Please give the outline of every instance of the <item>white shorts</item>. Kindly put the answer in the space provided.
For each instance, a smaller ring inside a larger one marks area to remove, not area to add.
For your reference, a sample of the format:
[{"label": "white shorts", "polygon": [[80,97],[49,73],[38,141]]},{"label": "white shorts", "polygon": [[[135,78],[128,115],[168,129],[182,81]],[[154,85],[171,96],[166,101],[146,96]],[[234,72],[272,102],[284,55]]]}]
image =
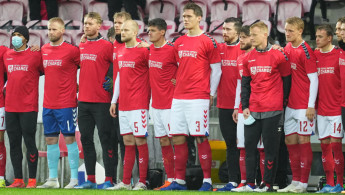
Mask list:
[{"label": "white shorts", "polygon": [[342,122],[341,115],[337,116],[327,116],[317,115],[317,122],[319,139],[321,140],[323,139],[332,137],[333,138],[337,138],[342,139],[344,135],[344,132]]},{"label": "white shorts", "polygon": [[[245,145],[244,130],[244,125],[243,121],[244,121],[243,113],[239,113],[238,115],[237,130],[237,148],[243,149],[244,147],[245,149]],[[258,143],[257,147],[258,149],[262,149],[264,148],[262,140],[262,137],[261,137]]]},{"label": "white shorts", "polygon": [[294,109],[287,107],[285,113],[285,119],[284,124],[285,136],[292,135],[292,134],[305,135],[312,135],[314,131],[315,133],[316,120],[310,121],[309,121],[305,115],[306,113],[306,109]]},{"label": "white shorts", "polygon": [[1,107],[0,110],[0,131],[5,131],[6,127],[5,116],[5,107]]},{"label": "white shorts", "polygon": [[170,117],[171,109],[158,109],[152,108],[152,112],[154,124],[154,129],[155,137],[158,138],[165,137],[167,136],[172,137],[169,135],[170,127]]},{"label": "white shorts", "polygon": [[120,111],[119,112],[120,135],[125,135],[132,134],[136,137],[147,137],[148,135],[147,131],[148,127],[148,110],[143,109],[143,110]]},{"label": "white shorts", "polygon": [[188,136],[189,134],[193,136],[209,136],[209,99],[199,99],[187,100],[173,99],[172,103],[171,112],[171,120],[170,124],[171,129],[170,134],[173,135],[184,135]]}]

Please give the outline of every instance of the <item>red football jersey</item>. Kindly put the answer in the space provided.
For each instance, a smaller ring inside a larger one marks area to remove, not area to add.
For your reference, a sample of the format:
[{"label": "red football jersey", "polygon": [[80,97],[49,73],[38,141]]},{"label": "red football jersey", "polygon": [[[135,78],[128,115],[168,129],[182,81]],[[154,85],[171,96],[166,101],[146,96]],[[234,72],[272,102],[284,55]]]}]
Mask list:
[{"label": "red football jersey", "polygon": [[5,70],[3,58],[4,54],[9,50],[8,48],[4,46],[0,46],[0,108],[5,106],[5,101],[4,96],[2,92],[2,90],[4,86],[4,74]]},{"label": "red football jersey", "polygon": [[171,79],[176,77],[177,65],[176,59],[174,55],[175,55],[174,44],[168,42],[161,47],[157,48],[152,44],[150,47],[149,62],[150,85],[152,92],[152,107],[158,109],[170,109],[171,107],[173,94],[175,86],[172,84]]},{"label": "red football jersey", "polygon": [[[237,59],[237,81],[238,79],[242,80],[243,70],[243,62],[248,56],[249,51],[248,53],[244,53],[240,55]],[[238,111],[239,113],[243,113],[241,100],[239,106]]]},{"label": "red football jersey", "polygon": [[291,67],[292,74],[291,75],[292,79],[291,84],[291,88],[288,103],[288,107],[295,109],[307,109],[308,107],[309,95],[310,81],[307,74],[317,72],[316,65],[316,59],[314,53],[310,47],[305,41],[299,47],[293,47],[290,42],[286,45],[285,50],[288,56]]},{"label": "red football jersey", "polygon": [[8,112],[31,112],[33,111],[38,112],[38,86],[39,82],[40,72],[43,72],[43,68],[41,56],[41,52],[32,52],[29,47],[26,50],[17,52],[18,51],[11,50],[7,51],[4,56],[4,63],[7,74],[8,81],[6,86],[5,109]]},{"label": "red football jersey", "polygon": [[151,96],[150,92],[149,75],[149,65],[148,67],[149,50],[146,48],[140,48],[134,47],[130,48],[122,47],[118,49],[116,58],[120,75],[120,87],[119,102],[121,102],[119,105],[119,110],[124,111],[136,110],[143,109],[149,109],[150,98]]},{"label": "red football jersey", "polygon": [[79,87],[79,95],[78,100],[83,102],[102,103],[110,103],[111,99],[111,94],[103,89],[103,83],[107,74],[110,64],[112,63],[113,47],[112,43],[103,39],[104,38],[100,38],[96,40],[88,40],[84,43],[80,43],[79,47],[80,53],[80,64]]},{"label": "red football jersey", "polygon": [[340,72],[341,81],[341,85],[342,91],[341,89],[342,95],[341,106],[344,107],[345,107],[345,53],[344,51],[340,51],[340,56],[339,60]]},{"label": "red football jersey", "polygon": [[319,82],[318,95],[318,114],[325,116],[336,116],[341,115],[341,87],[340,74],[339,61],[340,49],[334,48],[329,52],[323,53],[319,50],[315,50],[314,53],[316,57],[317,61],[317,69]]},{"label": "red football jersey", "polygon": [[205,33],[197,36],[192,36],[184,35],[178,38],[174,44],[175,50],[175,55],[179,64],[177,72],[176,81],[176,85],[173,98],[177,99],[210,99],[210,77],[211,69],[210,64],[220,63],[221,61],[220,54],[217,45],[217,43],[212,37]]},{"label": "red football jersey", "polygon": [[237,64],[237,57],[244,53],[244,51],[240,49],[240,43],[238,42],[234,44],[229,45],[225,43],[218,44],[222,63],[222,74],[218,88],[217,97],[217,106],[218,108],[229,109],[234,109],[234,106],[236,91],[238,73]]},{"label": "red football jersey", "polygon": [[64,108],[77,107],[77,70],[80,63],[80,57],[79,48],[67,42],[63,42],[58,46],[53,46],[49,43],[44,45],[41,49],[43,63],[45,74],[44,98],[43,107],[50,109],[60,109]]},{"label": "red football jersey", "polygon": [[243,76],[249,76],[253,79],[250,84],[251,88],[251,91],[249,103],[249,108],[251,112],[263,112],[276,111],[283,110],[283,82],[281,77],[287,76],[291,74],[291,73],[287,57],[281,51],[272,49],[265,52],[259,52],[255,49],[248,53],[248,57],[243,60]]}]

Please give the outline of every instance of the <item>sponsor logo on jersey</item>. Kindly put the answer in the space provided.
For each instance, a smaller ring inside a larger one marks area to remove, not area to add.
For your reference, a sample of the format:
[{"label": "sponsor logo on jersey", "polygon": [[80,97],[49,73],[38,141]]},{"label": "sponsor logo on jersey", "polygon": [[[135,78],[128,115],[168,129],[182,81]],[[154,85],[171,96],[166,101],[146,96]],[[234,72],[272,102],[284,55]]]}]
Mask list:
[{"label": "sponsor logo on jersey", "polygon": [[236,67],[237,65],[237,61],[235,60],[222,60],[222,66],[232,66]]},{"label": "sponsor logo on jersey", "polygon": [[81,61],[86,60],[96,61],[97,57],[97,55],[93,54],[81,54],[80,56],[81,60],[80,58]]},{"label": "sponsor logo on jersey", "polygon": [[197,51],[189,51],[185,50],[181,50],[177,53],[179,54],[179,58],[186,57],[190,57],[197,58],[197,53],[198,55]]},{"label": "sponsor logo on jersey", "polygon": [[262,72],[271,73],[272,67],[270,66],[252,66],[254,67],[250,67],[251,71],[251,72],[254,76],[257,72],[258,73]]},{"label": "sponsor logo on jersey", "polygon": [[297,70],[297,65],[295,63],[291,63],[291,67],[293,70]]},{"label": "sponsor logo on jersey", "polygon": [[157,68],[162,69],[163,64],[164,63],[160,62],[149,60],[149,68]]},{"label": "sponsor logo on jersey", "polygon": [[345,59],[340,58],[339,61],[339,65],[345,65]]},{"label": "sponsor logo on jersey", "polygon": [[335,74],[335,70],[334,69],[336,68],[332,67],[320,67],[322,68],[317,68],[318,75],[325,74]]},{"label": "sponsor logo on jersey", "polygon": [[120,70],[122,68],[128,67],[126,68],[135,68],[135,62],[131,61],[120,61],[118,62]]},{"label": "sponsor logo on jersey", "polygon": [[28,71],[28,65],[8,65],[8,72],[10,73],[16,71]]},{"label": "sponsor logo on jersey", "polygon": [[43,60],[43,64],[44,68],[45,68],[49,66],[62,66],[62,60]]}]

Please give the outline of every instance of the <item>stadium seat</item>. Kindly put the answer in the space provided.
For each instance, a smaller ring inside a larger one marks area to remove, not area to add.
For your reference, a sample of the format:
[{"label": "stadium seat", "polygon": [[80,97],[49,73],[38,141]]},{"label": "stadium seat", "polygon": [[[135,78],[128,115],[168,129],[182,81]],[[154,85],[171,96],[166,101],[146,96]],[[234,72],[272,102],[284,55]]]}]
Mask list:
[{"label": "stadium seat", "polygon": [[[204,21],[200,21],[200,29],[204,31],[205,32],[207,32],[208,26],[206,22]],[[184,23],[180,23],[179,27],[178,28],[178,32],[181,32],[181,30],[183,34],[187,32],[186,28],[185,30],[184,27]]]},{"label": "stadium seat", "polygon": [[153,43],[149,41],[149,36],[147,32],[142,32],[144,33],[141,33],[137,36],[140,38],[144,40],[149,44],[151,44]]},{"label": "stadium seat", "polygon": [[166,35],[166,39],[171,42],[173,42],[173,39],[177,37],[182,36],[184,33],[175,32],[171,34],[167,36]]},{"label": "stadium seat", "polygon": [[[222,25],[223,27],[223,21],[213,21],[210,26],[209,30],[210,34],[213,30],[214,33],[222,33],[222,28],[223,30]],[[215,30],[213,29],[218,28]]]},{"label": "stadium seat", "polygon": [[242,16],[242,21],[245,22],[253,20],[264,20],[268,21],[271,13],[270,6],[271,6],[269,1],[248,0],[247,0],[243,2],[243,8],[242,6],[243,11]]},{"label": "stadium seat", "polygon": [[[202,21],[206,21],[207,9],[207,3],[203,2],[205,1],[199,0],[193,0],[193,2],[201,7],[203,14]],[[192,0],[182,0],[179,5],[180,9],[180,16],[179,21],[182,22],[183,22],[183,9],[185,5],[191,1]]]},{"label": "stadium seat", "polygon": [[279,3],[277,17],[277,30],[282,33],[286,32],[285,31],[285,23],[286,19],[294,16],[301,17],[302,17],[303,10],[303,6],[300,0],[280,0]]},{"label": "stadium seat", "polygon": [[211,22],[216,21],[224,21],[226,18],[231,17],[236,17],[236,19],[239,15],[239,10],[237,2],[236,2],[229,0],[212,0],[211,7]]},{"label": "stadium seat", "polygon": [[22,20],[24,16],[24,5],[22,2],[16,1],[1,1],[0,4],[0,20],[4,21],[5,20],[15,20],[22,21]]},{"label": "stadium seat", "polygon": [[60,17],[64,20],[72,20],[83,21],[84,12],[84,8],[83,4],[79,1],[62,1],[58,3],[59,18]]},{"label": "stadium seat", "polygon": [[211,33],[210,36],[211,36],[219,43],[220,43],[224,42],[223,35],[222,33],[216,32],[215,33]]},{"label": "stadium seat", "polygon": [[11,37],[10,33],[9,33],[5,30],[0,30],[0,45],[3,45],[9,48],[10,46],[11,41]]},{"label": "stadium seat", "polygon": [[103,2],[95,1],[94,0],[90,2],[88,6],[88,12],[96,12],[100,14],[103,20],[107,20],[109,19],[108,16],[108,4],[105,2]]},{"label": "stadium seat", "polygon": [[23,25],[22,21],[10,20],[6,20],[4,21],[0,21],[0,29],[6,30],[9,31],[13,29],[18,26],[22,26]]},{"label": "stadium seat", "polygon": [[82,32],[80,33],[71,35],[73,36],[73,39],[76,46],[79,46],[80,40],[81,38],[84,33]]},{"label": "stadium seat", "polygon": [[166,20],[167,26],[166,37],[171,34],[175,32],[176,30],[176,23],[174,21]]},{"label": "stadium seat", "polygon": [[65,25],[65,32],[72,34],[77,34],[81,32],[83,32],[83,22],[75,20],[66,20],[64,21]]},{"label": "stadium seat", "polygon": [[[303,9],[303,14],[306,13],[310,12],[311,7],[312,3],[312,0],[302,0],[301,3],[302,1]],[[326,1],[328,0],[324,0]]]},{"label": "stadium seat", "polygon": [[28,46],[31,46],[36,45],[40,47],[43,45],[43,42],[41,33],[36,31],[30,30],[29,29],[29,34],[30,38],[29,39]]},{"label": "stadium seat", "polygon": [[[60,181],[61,185],[61,188],[63,188],[64,174],[64,159],[62,159],[68,156],[68,154],[67,145],[66,145],[63,134],[60,134],[59,139],[59,143],[60,155],[61,173],[61,177]],[[38,151],[39,157],[43,157],[47,158],[47,151]]]},{"label": "stadium seat", "polygon": [[138,34],[140,34],[144,32],[145,26],[144,22],[140,20],[134,20],[138,23],[139,29]]},{"label": "stadium seat", "polygon": [[166,0],[154,0],[156,1],[151,1],[149,5],[149,20],[156,18],[161,18],[167,20],[174,20],[176,16],[176,6],[173,2]]}]

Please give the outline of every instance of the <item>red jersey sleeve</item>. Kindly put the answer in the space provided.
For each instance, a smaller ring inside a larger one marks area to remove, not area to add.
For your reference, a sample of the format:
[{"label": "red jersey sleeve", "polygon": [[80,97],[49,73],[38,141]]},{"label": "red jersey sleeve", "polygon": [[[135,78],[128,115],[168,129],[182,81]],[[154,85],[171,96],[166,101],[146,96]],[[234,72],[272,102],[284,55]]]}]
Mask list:
[{"label": "red jersey sleeve", "polygon": [[113,45],[110,41],[109,43],[110,43],[112,44],[107,44],[107,48],[105,52],[105,58],[109,63],[113,63],[113,48],[114,50]]},{"label": "red jersey sleeve", "polygon": [[279,64],[279,68],[278,66],[281,76],[284,77],[291,75],[291,66],[288,60],[288,58],[284,51],[277,50],[280,52],[276,52],[279,54],[276,55],[277,59],[277,64]]},{"label": "red jersey sleeve", "polygon": [[208,45],[209,49],[208,52],[207,56],[208,54],[209,63],[211,64],[220,63],[221,61],[220,53],[219,48],[217,45],[218,45],[216,41],[212,37],[212,42],[209,42],[209,47]]},{"label": "red jersey sleeve", "polygon": [[73,60],[75,65],[80,66],[80,51],[78,47],[74,47],[74,51],[73,49],[74,55]]},{"label": "red jersey sleeve", "polygon": [[241,76],[248,76],[246,77],[251,76],[250,74],[250,72],[248,68],[248,56],[250,55],[247,55],[244,59],[243,57],[242,63],[243,67],[242,65],[243,69],[243,75]]},{"label": "red jersey sleeve", "polygon": [[316,63],[316,58],[313,51],[310,47],[307,47],[303,50],[305,50],[304,62],[305,68],[307,74],[312,73],[313,73],[317,72]]}]

